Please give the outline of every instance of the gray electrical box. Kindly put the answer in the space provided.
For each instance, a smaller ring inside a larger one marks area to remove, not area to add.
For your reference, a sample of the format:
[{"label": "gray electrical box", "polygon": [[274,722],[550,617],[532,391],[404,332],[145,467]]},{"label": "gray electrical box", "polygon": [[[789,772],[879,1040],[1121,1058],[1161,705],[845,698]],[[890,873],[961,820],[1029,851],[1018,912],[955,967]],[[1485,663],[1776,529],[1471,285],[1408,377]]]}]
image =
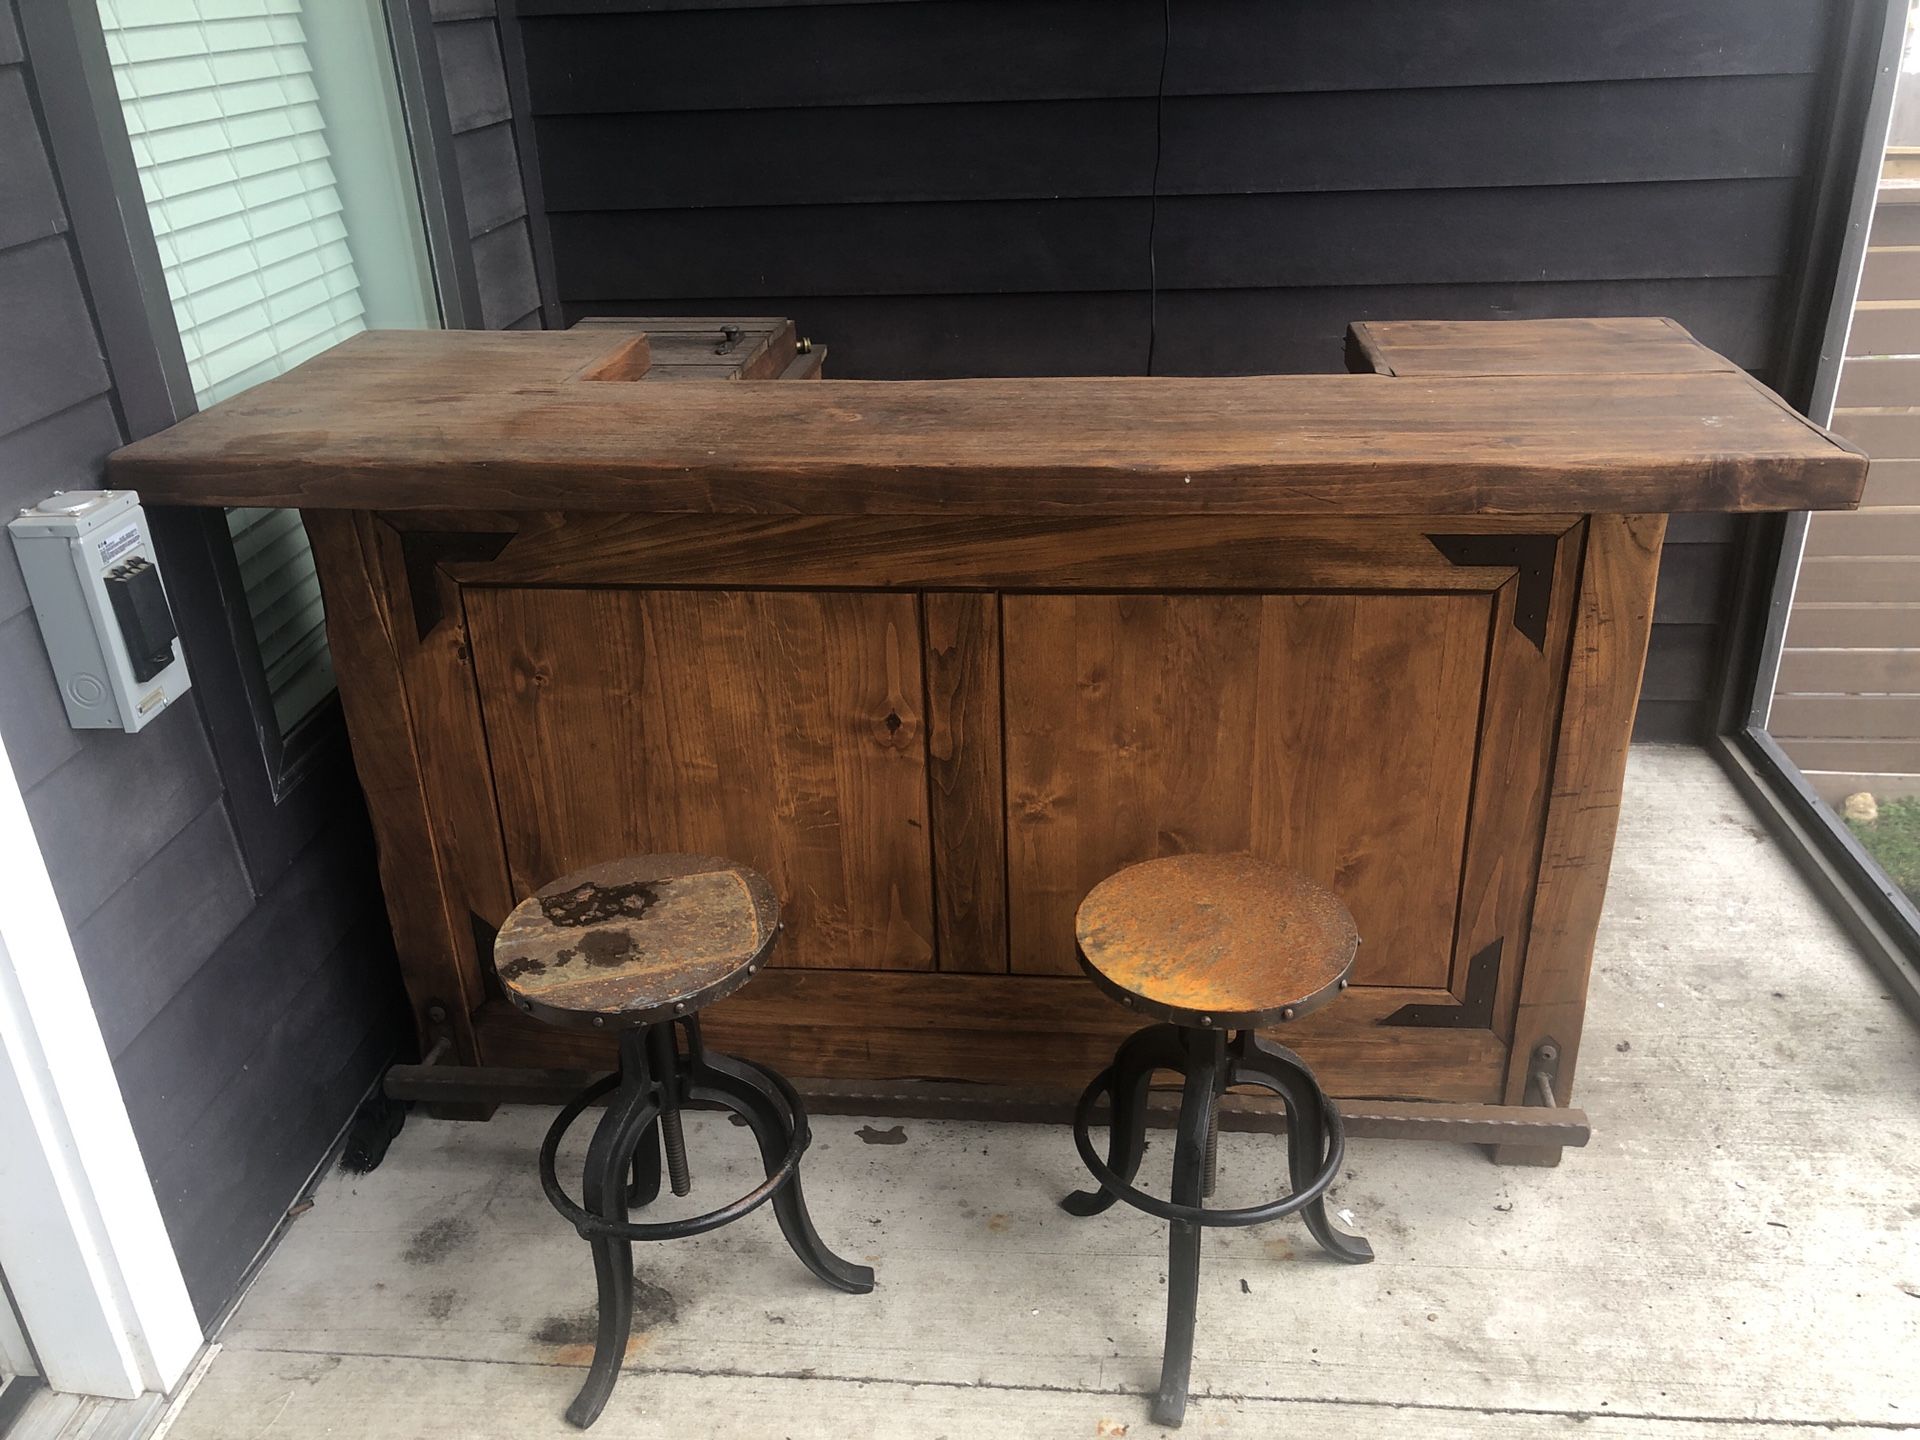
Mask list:
[{"label": "gray electrical box", "polygon": [[70,723],[77,728],[119,728],[136,733],[190,688],[189,678],[138,495],[131,491],[63,491],[21,512],[8,526]]}]

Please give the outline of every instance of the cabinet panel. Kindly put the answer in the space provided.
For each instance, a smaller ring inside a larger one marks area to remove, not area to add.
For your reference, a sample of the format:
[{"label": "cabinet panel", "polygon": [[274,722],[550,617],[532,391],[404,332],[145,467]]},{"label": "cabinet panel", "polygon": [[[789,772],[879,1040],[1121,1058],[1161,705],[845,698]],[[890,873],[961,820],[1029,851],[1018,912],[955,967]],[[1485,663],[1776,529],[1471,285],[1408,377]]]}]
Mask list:
[{"label": "cabinet panel", "polygon": [[1007,971],[1006,891],[998,597],[987,593],[931,591],[923,595],[928,703],[928,747],[939,969],[952,972],[997,973]]},{"label": "cabinet panel", "polygon": [[1249,850],[1304,870],[1343,895],[1363,935],[1355,983],[1445,990],[1449,980],[1495,598],[1492,594],[1012,595],[1003,596],[1011,968],[1028,973],[1074,973],[1072,915],[1090,886],[1125,863],[1185,850]]},{"label": "cabinet panel", "polygon": [[524,895],[559,874],[615,855],[648,850],[710,851],[741,860],[768,873],[782,899],[788,928],[774,963],[843,969],[928,969],[933,964],[932,886],[919,614],[912,594],[496,588],[469,585],[463,593],[515,891]]}]

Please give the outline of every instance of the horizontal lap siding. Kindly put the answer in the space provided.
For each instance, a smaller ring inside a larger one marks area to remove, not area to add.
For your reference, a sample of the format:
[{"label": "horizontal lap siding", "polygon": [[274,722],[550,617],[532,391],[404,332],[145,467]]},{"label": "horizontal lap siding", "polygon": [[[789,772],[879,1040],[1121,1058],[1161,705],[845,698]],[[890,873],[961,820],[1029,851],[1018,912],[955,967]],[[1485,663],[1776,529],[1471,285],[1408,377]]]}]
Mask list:
[{"label": "horizontal lap siding", "polygon": [[[1165,103],[1162,196],[1568,184],[1793,176],[1801,172],[1814,76],[1789,75],[1577,85],[1172,98]],[[929,104],[732,111],[544,115],[540,121],[547,201],[551,210],[646,209],[786,205],[1145,196],[1152,190],[1155,102],[1151,98],[954,105]]]},{"label": "horizontal lap siding", "polygon": [[[1656,184],[1482,189],[1161,197],[1156,245],[1162,294],[1179,291],[1616,280],[1661,276],[1663,266],[1684,266],[1689,278],[1732,279],[1777,276],[1789,252],[1796,181],[1775,179]],[[593,297],[677,299],[729,289],[745,299],[777,294],[1049,293],[1140,288],[1154,203],[1143,197],[663,210],[591,210],[550,215],[560,272]],[[1275,245],[1275,237],[1311,235],[1314,245]]]},{"label": "horizontal lap siding", "polygon": [[432,0],[430,10],[457,175],[480,300],[479,325],[488,329],[539,328],[541,300],[531,242],[525,190],[494,0]]},{"label": "horizontal lap siding", "polygon": [[[518,0],[530,41],[543,28],[554,38],[539,43],[555,63],[544,71],[530,50],[537,93],[544,75],[567,82],[538,103],[539,111],[749,109],[772,106],[1154,95],[1160,69],[1164,19],[1160,0],[914,0],[891,3],[745,6]],[[1580,0],[1431,5],[1412,0],[1185,0],[1175,8],[1166,87],[1170,95],[1318,92],[1814,72],[1826,40],[1826,7],[1804,0],[1633,0],[1600,8]]]},{"label": "horizontal lap siding", "polygon": [[[69,728],[11,544],[0,543],[0,733],[26,805],[190,1290],[202,1318],[216,1315],[394,1046],[400,1013],[387,984],[369,983],[364,970],[386,952],[366,918],[379,902],[365,863],[365,830],[342,824],[262,896],[247,877],[200,714],[204,692],[170,708],[138,735]],[[8,514],[57,490],[98,486],[105,456],[125,441],[88,294],[51,163],[9,0],[0,0],[0,510]],[[282,1038],[306,1069],[267,1069],[259,1052],[267,1036]],[[285,985],[247,993],[234,979],[273,966]],[[244,1166],[203,1163],[217,1143],[249,1149]],[[243,1053],[218,1050],[212,1037],[250,1037]],[[217,1218],[219,1244],[199,1241]],[[197,1029],[168,1021],[192,1013]]]},{"label": "horizontal lap siding", "polygon": [[[1817,0],[1651,0],[1435,5],[1406,0],[1186,0],[1173,8],[1164,107],[1156,107],[1166,15],[1160,0],[891,0],[753,5],[722,0],[516,0],[562,318],[598,313],[786,313],[832,350],[831,373],[844,378],[1143,372],[1152,328],[1155,372],[1203,374],[1339,370],[1345,324],[1356,319],[1668,314],[1762,377],[1778,371],[1808,175],[1828,83],[1829,8]],[[1670,737],[1698,732],[1725,614],[1732,526],[1675,545],[1664,569],[1644,731]],[[1150,229],[1159,301],[1148,304]]]}]

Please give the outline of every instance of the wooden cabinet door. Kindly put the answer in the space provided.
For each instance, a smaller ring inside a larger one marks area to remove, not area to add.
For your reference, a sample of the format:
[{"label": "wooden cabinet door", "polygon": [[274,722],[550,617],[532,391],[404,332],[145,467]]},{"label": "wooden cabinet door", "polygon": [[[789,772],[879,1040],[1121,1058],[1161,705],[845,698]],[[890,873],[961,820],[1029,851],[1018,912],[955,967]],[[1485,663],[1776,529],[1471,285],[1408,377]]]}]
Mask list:
[{"label": "wooden cabinet door", "polygon": [[1565,667],[1581,531],[1440,533],[1400,522],[1352,522],[1327,537],[1276,524],[1239,553],[1248,589],[1180,588],[1178,572],[1149,575],[1155,589],[1007,591],[1000,594],[1009,968],[1034,976],[1078,974],[1072,920],[1081,897],[1104,876],[1139,859],[1198,850],[1247,850],[1299,869],[1334,889],[1353,910],[1362,938],[1351,991],[1285,1034],[1312,1059],[1359,1060],[1388,1077],[1400,1052],[1428,1092],[1458,1099],[1497,1100],[1504,1072],[1539,858],[1557,703]]},{"label": "wooden cabinet door", "polygon": [[840,969],[924,969],[932,967],[932,887],[918,601],[908,593],[487,587],[466,587],[465,606],[512,885],[522,895],[565,872],[623,853],[697,850],[735,858],[769,874],[782,900],[787,927],[775,964]]},{"label": "wooden cabinet door", "polygon": [[1469,595],[1011,595],[1004,598],[1012,966],[1029,973],[1077,973],[1072,920],[1080,898],[1102,878],[1134,860],[1190,851],[1250,851],[1303,871],[1343,895],[1363,935],[1355,983],[1441,990],[1448,984],[1486,662],[1491,596]]}]

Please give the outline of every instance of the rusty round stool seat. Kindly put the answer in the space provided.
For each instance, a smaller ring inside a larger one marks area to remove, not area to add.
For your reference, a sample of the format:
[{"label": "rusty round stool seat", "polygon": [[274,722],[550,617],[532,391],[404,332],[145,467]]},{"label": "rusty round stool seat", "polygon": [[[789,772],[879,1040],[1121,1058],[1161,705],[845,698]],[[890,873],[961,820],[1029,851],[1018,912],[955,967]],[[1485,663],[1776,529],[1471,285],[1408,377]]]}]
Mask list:
[{"label": "rusty round stool seat", "polygon": [[[798,1168],[811,1139],[804,1105],[788,1081],[767,1068],[705,1049],[697,1011],[739,988],[764,965],[780,934],[779,905],[769,882],[755,870],[712,856],[662,853],[609,862],[559,878],[516,907],[495,939],[495,967],[501,985],[517,1008],[553,1025],[618,1034],[618,1068],[563,1107],[544,1139],[538,1161],[543,1189],[551,1203],[592,1246],[600,1301],[594,1361],[566,1417],[582,1429],[596,1420],[613,1391],[632,1327],[633,1242],[678,1239],[709,1232],[770,1202],[785,1237],[802,1262],[825,1282],[848,1293],[866,1293],[875,1285],[872,1269],[842,1260],[824,1245],[806,1210]],[[655,1201],[661,1186],[663,1152],[674,1195],[691,1193],[681,1113],[689,1107],[728,1110],[745,1122],[757,1141],[766,1179],[748,1192],[698,1216],[634,1223],[628,1214]],[[594,1101],[607,1103],[588,1147],[581,1204],[559,1182],[556,1157],[569,1127]]]},{"label": "rusty round stool seat", "polygon": [[1296,872],[1248,854],[1184,854],[1133,864],[1102,881],[1087,894],[1075,917],[1080,961],[1097,985],[1125,1005],[1179,1024],[1203,1027],[1250,1028],[1296,1020],[1329,1001],[1345,987],[1360,941],[1352,917],[1334,894]]},{"label": "rusty round stool seat", "polygon": [[[1338,1110],[1297,1055],[1256,1035],[1256,1028],[1291,1022],[1330,1002],[1346,987],[1359,944],[1357,928],[1339,897],[1296,872],[1247,854],[1190,854],[1141,862],[1108,877],[1088,892],[1075,918],[1080,962],[1097,985],[1124,1005],[1163,1020],[1131,1035],[1082,1095],[1074,1121],[1076,1146],[1099,1188],[1068,1195],[1061,1205],[1074,1215],[1095,1216],[1121,1201],[1171,1222],[1167,1333],[1154,1420],[1178,1427],[1187,1403],[1198,1293],[1200,1237],[1205,1228],[1252,1225],[1298,1213],[1322,1248],[1343,1263],[1364,1263],[1374,1257],[1368,1242],[1334,1229],[1325,1212],[1325,1195],[1344,1162],[1344,1135]],[[1254,1085],[1280,1096],[1287,1111],[1288,1194],[1260,1204],[1229,1208],[1206,1206],[1214,1190],[1220,1098],[1232,1085]],[[1150,1084],[1158,1069],[1183,1075],[1170,1200],[1154,1196],[1133,1185],[1143,1159]],[[1108,1155],[1100,1157],[1089,1134],[1094,1111],[1103,1097],[1110,1105]]]}]

